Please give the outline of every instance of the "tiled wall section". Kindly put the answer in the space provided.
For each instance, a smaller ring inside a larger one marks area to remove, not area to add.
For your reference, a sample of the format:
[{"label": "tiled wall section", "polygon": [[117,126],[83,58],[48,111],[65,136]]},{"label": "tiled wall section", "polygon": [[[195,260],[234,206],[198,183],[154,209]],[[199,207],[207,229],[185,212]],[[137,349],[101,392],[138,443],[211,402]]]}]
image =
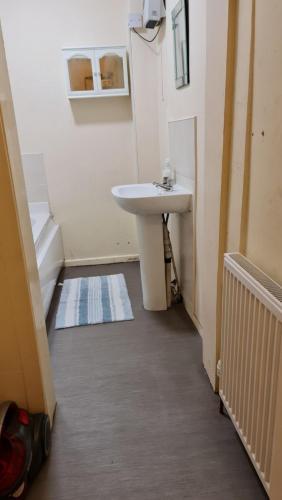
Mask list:
[{"label": "tiled wall section", "polygon": [[22,157],[25,180],[28,198],[28,202],[49,202],[48,190],[46,177],[44,165],[44,161],[43,154],[37,153],[32,154],[23,154]]}]

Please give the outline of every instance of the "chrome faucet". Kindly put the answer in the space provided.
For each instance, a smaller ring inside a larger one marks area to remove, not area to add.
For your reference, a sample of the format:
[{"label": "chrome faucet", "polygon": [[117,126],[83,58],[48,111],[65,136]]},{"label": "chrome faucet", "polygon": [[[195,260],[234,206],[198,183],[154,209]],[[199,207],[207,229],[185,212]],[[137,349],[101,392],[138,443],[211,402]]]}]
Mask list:
[{"label": "chrome faucet", "polygon": [[167,191],[171,191],[173,188],[173,186],[168,182],[159,183],[154,181],[153,184],[154,186],[159,187]]}]

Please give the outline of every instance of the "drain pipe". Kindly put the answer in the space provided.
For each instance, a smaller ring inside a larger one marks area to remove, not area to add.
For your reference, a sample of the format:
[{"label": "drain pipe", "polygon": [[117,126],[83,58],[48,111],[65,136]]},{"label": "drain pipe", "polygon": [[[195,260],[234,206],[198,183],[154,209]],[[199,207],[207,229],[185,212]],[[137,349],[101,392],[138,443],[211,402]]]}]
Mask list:
[{"label": "drain pipe", "polygon": [[164,213],[162,216],[163,220],[163,235],[164,247],[165,269],[166,289],[167,307],[170,308],[171,306],[171,267],[172,257],[170,241],[168,229],[167,225],[168,217],[168,215],[166,220]]},{"label": "drain pipe", "polygon": [[[182,301],[181,290],[175,261],[169,232],[168,227],[169,214],[162,214],[163,225],[164,243],[165,266],[166,282],[166,287],[167,303],[168,307],[171,307],[172,299],[172,291],[173,295],[174,302],[178,303]],[[171,264],[172,262],[175,280],[171,281]]]}]

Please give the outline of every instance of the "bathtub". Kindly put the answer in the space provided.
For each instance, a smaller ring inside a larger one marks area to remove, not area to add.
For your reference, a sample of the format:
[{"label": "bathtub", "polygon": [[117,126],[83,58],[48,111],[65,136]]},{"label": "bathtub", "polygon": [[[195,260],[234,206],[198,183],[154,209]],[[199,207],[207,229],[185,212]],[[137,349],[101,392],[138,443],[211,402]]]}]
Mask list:
[{"label": "bathtub", "polygon": [[49,210],[49,204],[44,202],[42,203],[29,203],[30,214],[33,236],[36,252],[44,310],[46,317],[48,312],[53,294],[59,274],[64,262],[64,256],[60,226],[55,223],[53,218]]}]

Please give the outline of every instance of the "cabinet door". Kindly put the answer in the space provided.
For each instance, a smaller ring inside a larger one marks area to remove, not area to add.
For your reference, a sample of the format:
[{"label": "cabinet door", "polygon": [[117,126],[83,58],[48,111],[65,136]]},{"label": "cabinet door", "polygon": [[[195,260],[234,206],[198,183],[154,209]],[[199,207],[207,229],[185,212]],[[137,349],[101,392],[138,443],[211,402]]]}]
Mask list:
[{"label": "cabinet door", "polygon": [[129,95],[128,73],[126,48],[109,47],[107,48],[95,49],[95,63],[98,73],[98,90],[101,95]]},{"label": "cabinet door", "polygon": [[66,77],[68,96],[72,98],[79,97],[90,97],[95,94],[98,88],[97,73],[95,73],[94,56],[94,49],[65,49],[64,52]]}]

